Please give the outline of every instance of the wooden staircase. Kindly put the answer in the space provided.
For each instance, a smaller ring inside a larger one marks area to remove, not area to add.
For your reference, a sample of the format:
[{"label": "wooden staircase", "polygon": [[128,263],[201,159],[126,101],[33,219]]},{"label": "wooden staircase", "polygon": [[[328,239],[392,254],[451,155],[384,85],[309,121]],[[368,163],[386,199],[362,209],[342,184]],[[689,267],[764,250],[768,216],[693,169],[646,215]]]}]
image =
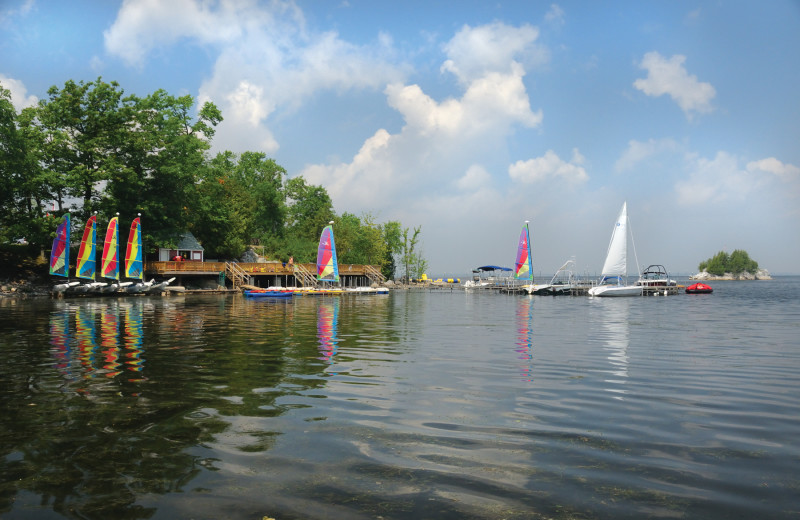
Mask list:
[{"label": "wooden staircase", "polygon": [[313,273],[304,267],[300,264],[294,264],[293,269],[295,278],[300,285],[304,287],[317,287],[318,285],[316,277]]},{"label": "wooden staircase", "polygon": [[227,277],[231,280],[234,290],[250,282],[250,278],[248,274],[234,262],[225,262],[225,272]]},{"label": "wooden staircase", "polygon": [[384,283],[386,279],[384,275],[379,270],[374,267],[369,265],[364,265],[365,273],[368,279],[373,283],[380,285]]}]

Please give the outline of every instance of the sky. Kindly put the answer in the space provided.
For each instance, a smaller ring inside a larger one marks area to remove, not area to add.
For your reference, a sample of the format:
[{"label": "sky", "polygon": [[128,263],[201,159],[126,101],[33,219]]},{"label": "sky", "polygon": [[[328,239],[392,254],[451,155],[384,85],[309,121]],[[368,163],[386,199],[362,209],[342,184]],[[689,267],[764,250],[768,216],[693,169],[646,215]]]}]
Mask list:
[{"label": "sky", "polygon": [[800,4],[797,0],[561,2],[508,1],[242,0],[71,0],[0,0],[0,81],[18,109],[47,98],[47,89],[70,81],[117,81],[126,92],[145,96],[158,89],[214,103],[224,114],[210,151],[262,151],[295,176],[326,188],[338,214],[372,215],[378,223],[398,219],[405,228],[421,228],[421,248],[430,276],[468,276],[473,268],[486,264],[513,266],[520,229],[530,221],[535,275],[547,277],[572,256],[581,274],[599,275],[617,215],[626,201],[631,233],[628,267],[631,277],[649,264],[664,264],[671,273],[688,274],[717,252],[743,249],[773,274],[800,274]]}]

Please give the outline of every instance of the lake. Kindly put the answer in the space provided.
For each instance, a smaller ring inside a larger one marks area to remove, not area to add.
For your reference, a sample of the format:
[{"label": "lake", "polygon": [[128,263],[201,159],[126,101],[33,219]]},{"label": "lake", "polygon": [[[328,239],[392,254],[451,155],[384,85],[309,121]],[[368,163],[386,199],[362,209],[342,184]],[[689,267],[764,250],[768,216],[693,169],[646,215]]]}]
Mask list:
[{"label": "lake", "polygon": [[252,300],[230,294],[51,300],[0,299],[0,518],[7,519],[441,519],[798,518],[800,504],[800,277],[776,277],[773,281],[713,282],[714,294],[609,299],[515,295],[457,290],[397,291],[387,295]]}]

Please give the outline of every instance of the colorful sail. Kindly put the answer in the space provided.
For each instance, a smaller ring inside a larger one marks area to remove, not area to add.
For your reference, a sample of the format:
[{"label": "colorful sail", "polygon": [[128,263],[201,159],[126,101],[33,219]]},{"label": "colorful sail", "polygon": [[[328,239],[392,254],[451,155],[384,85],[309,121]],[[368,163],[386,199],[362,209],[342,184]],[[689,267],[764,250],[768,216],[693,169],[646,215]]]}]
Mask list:
[{"label": "colorful sail", "polygon": [[339,282],[339,273],[333,232],[332,227],[329,225],[323,229],[319,243],[317,261],[317,279],[321,281],[326,281]]},{"label": "colorful sail", "polygon": [[110,279],[119,280],[119,265],[118,242],[118,218],[114,216],[109,223],[105,239],[102,257],[101,276]]},{"label": "colorful sail", "polygon": [[95,280],[96,258],[96,215],[90,217],[85,226],[84,232],[80,246],[78,256],[76,267],[76,276],[80,278]]},{"label": "colorful sail", "polygon": [[529,230],[527,220],[520,235],[516,257],[515,266],[515,278],[519,279],[532,280],[532,257]]},{"label": "colorful sail", "polygon": [[143,279],[142,243],[140,220],[137,216],[132,222],[128,239],[125,260],[125,277],[139,279]]},{"label": "colorful sail", "polygon": [[70,233],[70,214],[65,214],[61,223],[57,226],[56,235],[53,241],[50,260],[50,274],[58,276],[69,277],[69,255]]}]

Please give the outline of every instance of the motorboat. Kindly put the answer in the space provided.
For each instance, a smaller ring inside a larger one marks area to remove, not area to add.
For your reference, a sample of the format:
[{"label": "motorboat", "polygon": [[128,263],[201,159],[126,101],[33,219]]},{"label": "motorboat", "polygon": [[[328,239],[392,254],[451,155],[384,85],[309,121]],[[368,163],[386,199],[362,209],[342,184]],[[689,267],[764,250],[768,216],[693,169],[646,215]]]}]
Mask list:
[{"label": "motorboat", "polygon": [[639,278],[635,283],[635,285],[647,287],[657,287],[676,286],[677,282],[674,280],[669,278],[669,275],[665,267],[661,265],[654,264],[649,266],[643,270]]}]

